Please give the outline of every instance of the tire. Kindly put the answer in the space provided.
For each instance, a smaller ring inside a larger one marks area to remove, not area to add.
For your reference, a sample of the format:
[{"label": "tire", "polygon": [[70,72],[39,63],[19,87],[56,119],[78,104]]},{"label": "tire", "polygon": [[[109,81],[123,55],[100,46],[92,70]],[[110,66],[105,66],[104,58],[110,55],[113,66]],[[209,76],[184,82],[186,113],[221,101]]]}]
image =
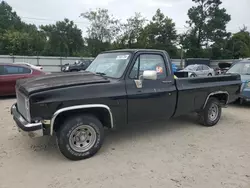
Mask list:
[{"label": "tire", "polygon": [[95,116],[89,115],[77,115],[66,120],[62,126],[57,133],[57,142],[60,152],[67,158],[71,160],[80,160],[92,157],[94,155],[98,152],[102,145],[104,140],[104,128],[101,122]]},{"label": "tire", "polygon": [[197,77],[193,74],[191,74],[190,77]]},{"label": "tire", "polygon": [[[218,99],[210,97],[206,105],[202,112],[199,113],[199,123],[200,123],[205,126],[210,127],[216,125],[219,121],[221,117],[221,111],[222,111],[220,103],[218,100]],[[211,113],[210,110],[213,110]]]},{"label": "tire", "polygon": [[211,72],[210,74],[209,72],[208,76],[212,76]]}]

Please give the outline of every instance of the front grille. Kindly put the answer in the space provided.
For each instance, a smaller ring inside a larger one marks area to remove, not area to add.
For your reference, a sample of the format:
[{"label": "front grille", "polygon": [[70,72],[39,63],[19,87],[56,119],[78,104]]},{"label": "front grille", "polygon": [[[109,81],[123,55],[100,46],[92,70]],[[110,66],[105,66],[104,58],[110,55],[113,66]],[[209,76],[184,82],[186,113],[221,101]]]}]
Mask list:
[{"label": "front grille", "polygon": [[17,106],[18,110],[23,117],[27,120],[29,120],[28,116],[29,118],[28,110],[26,108],[26,100],[27,100],[25,96],[18,90],[16,90],[17,104]]}]

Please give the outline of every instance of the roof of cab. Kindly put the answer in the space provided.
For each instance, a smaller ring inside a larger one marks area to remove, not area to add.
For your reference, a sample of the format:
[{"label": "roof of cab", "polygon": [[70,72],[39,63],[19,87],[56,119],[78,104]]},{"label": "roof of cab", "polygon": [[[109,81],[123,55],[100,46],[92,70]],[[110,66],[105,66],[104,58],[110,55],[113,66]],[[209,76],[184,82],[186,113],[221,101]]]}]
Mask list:
[{"label": "roof of cab", "polygon": [[242,60],[236,63],[250,63],[250,60],[246,59],[245,59],[243,60]]},{"label": "roof of cab", "polygon": [[140,52],[161,52],[165,53],[167,51],[163,50],[151,49],[120,49],[116,50],[111,50],[102,52],[102,53],[106,53],[119,52],[129,52],[133,53]]}]

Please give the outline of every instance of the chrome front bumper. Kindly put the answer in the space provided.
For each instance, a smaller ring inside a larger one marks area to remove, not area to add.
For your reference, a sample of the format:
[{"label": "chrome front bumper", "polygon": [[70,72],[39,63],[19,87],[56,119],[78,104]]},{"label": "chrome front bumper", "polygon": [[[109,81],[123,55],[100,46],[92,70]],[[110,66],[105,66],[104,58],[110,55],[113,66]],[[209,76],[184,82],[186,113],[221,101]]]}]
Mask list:
[{"label": "chrome front bumper", "polygon": [[30,123],[26,120],[23,117],[18,111],[17,106],[15,103],[11,108],[11,113],[16,124],[20,132],[24,133],[24,134],[29,136],[30,137],[34,138],[35,137],[40,137],[44,135],[43,132],[43,124],[40,122],[34,123]]}]

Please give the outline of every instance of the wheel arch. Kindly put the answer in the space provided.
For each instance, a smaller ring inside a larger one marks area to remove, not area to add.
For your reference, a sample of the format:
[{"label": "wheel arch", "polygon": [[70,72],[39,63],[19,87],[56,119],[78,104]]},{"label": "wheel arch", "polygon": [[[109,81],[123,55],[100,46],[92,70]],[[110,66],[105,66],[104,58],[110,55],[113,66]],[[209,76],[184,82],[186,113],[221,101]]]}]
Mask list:
[{"label": "wheel arch", "polygon": [[192,77],[192,75],[195,77],[197,77],[197,74],[194,72],[189,72],[189,76]]},{"label": "wheel arch", "polygon": [[209,98],[213,97],[216,98],[221,102],[223,103],[221,104],[227,105],[229,100],[229,93],[226,91],[215,91],[217,92],[213,92],[208,95],[203,106],[203,110],[204,109],[209,99]]},{"label": "wheel arch", "polygon": [[59,128],[57,124],[59,120],[60,117],[64,117],[67,116],[67,117],[73,113],[79,113],[92,114],[96,116],[102,122],[104,126],[111,128],[111,129],[114,128],[113,117],[111,110],[107,105],[101,104],[90,104],[86,105],[78,105],[62,108],[56,111],[53,115],[51,119],[50,131],[50,135],[53,135],[55,128]]}]

